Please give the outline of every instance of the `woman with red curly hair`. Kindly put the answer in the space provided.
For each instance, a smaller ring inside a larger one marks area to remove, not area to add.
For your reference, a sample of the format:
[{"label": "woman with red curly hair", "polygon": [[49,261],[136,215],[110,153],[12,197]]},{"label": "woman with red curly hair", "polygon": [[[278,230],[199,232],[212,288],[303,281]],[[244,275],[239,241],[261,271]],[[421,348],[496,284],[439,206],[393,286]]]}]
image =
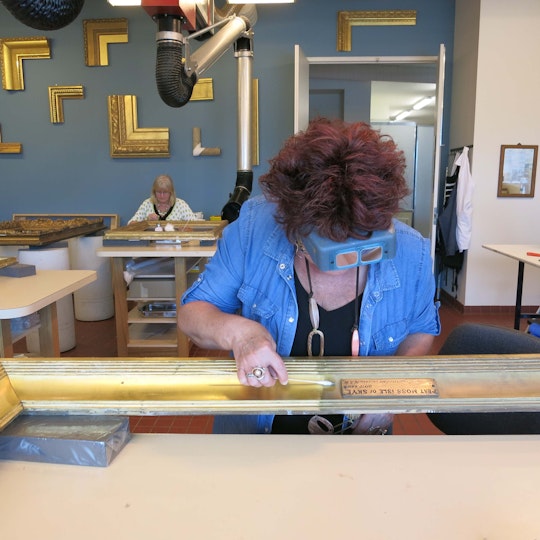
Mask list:
[{"label": "woman with red curly hair", "polygon": [[[289,138],[275,158],[270,161],[270,170],[259,179],[264,195],[244,202],[238,219],[226,227],[216,253],[194,285],[184,294],[178,316],[180,329],[201,347],[231,351],[235,358],[239,383],[255,387],[269,387],[278,383],[287,384],[288,376],[282,357],[423,355],[429,352],[434,337],[440,330],[429,242],[416,231],[393,218],[408,190],[404,177],[405,159],[392,140],[364,123],[349,123],[321,118],[311,122],[306,130]],[[245,433],[387,433],[391,428],[392,414],[366,414],[359,417],[343,416],[215,416],[214,432]],[[370,264],[345,265],[339,269],[318,268],[305,246],[313,232],[320,238],[339,243],[368,237],[379,232],[394,239],[395,245],[390,257],[379,258]]]}]

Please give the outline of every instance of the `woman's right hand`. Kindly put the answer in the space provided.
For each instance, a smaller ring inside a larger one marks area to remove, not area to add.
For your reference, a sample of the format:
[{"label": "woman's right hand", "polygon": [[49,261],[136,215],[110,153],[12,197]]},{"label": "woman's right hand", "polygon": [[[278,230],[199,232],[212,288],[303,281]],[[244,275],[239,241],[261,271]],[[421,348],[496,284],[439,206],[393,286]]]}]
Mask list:
[{"label": "woman's right hand", "polygon": [[[288,381],[288,375],[286,367],[281,357],[276,351],[276,344],[271,335],[260,323],[236,314],[228,314],[221,311],[215,306],[205,301],[195,301],[178,307],[177,313],[177,319],[180,330],[191,338],[199,347],[232,351],[236,362],[238,379],[244,385],[256,387],[273,387],[277,381],[285,385]],[[263,368],[262,377],[258,379],[253,372],[257,368]]]},{"label": "woman's right hand", "polygon": [[[246,319],[239,320],[232,341],[232,350],[236,362],[238,380],[244,385],[256,387],[272,387],[278,380],[282,384],[288,384],[288,375],[286,367],[281,357],[276,351],[276,344],[269,332],[259,323]],[[260,376],[257,370],[262,370]]]},{"label": "woman's right hand", "polygon": [[159,216],[155,213],[152,213],[147,216],[147,219],[151,221],[155,221],[159,220]]}]

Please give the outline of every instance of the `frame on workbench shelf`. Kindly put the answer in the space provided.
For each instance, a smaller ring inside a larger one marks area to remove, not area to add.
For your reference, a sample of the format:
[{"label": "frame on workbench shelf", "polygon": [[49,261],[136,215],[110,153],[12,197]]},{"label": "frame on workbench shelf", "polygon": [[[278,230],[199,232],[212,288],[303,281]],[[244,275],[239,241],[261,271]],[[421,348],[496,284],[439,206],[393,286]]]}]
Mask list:
[{"label": "frame on workbench shelf", "polygon": [[22,213],[20,214],[12,214],[12,220],[31,218],[75,218],[102,218],[106,224],[108,222],[108,229],[115,229],[120,226],[120,216],[117,214],[67,214],[46,213],[48,214],[40,213]]},{"label": "frame on workbench shelf", "polygon": [[[106,232],[104,236],[105,240],[144,241],[171,241],[175,240],[186,241],[196,240],[209,241],[216,241],[221,237],[222,231],[229,221],[224,220],[209,221],[199,220],[157,222],[144,220],[140,221],[132,222],[125,226],[114,229]],[[162,225],[161,230],[155,231],[158,224]],[[170,226],[174,229],[169,231],[164,227]]]}]

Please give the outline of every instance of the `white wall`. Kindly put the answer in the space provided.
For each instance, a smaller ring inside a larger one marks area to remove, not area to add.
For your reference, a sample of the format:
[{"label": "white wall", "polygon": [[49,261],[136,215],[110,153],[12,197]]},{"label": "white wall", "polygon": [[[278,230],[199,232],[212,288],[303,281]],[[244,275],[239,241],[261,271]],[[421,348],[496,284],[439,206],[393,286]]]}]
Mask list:
[{"label": "white wall", "polygon": [[[536,0],[493,0],[485,1],[457,0],[456,9],[455,63],[450,147],[472,143],[467,138],[474,134],[474,150],[472,172],[475,183],[472,240],[458,290],[458,299],[464,306],[511,305],[515,304],[515,290],[517,275],[517,262],[482,248],[485,243],[514,244],[540,244],[540,178],[538,178],[534,198],[497,198],[500,146],[504,144],[521,144],[540,145],[540,108],[538,104],[540,84],[540,31],[540,2]],[[526,266],[523,299],[523,305],[540,305],[540,270]],[[478,60],[474,108],[470,102],[475,90],[470,74],[474,61],[475,33],[470,30],[480,4],[480,18],[478,37]],[[470,124],[471,117],[475,119],[473,129]]]}]

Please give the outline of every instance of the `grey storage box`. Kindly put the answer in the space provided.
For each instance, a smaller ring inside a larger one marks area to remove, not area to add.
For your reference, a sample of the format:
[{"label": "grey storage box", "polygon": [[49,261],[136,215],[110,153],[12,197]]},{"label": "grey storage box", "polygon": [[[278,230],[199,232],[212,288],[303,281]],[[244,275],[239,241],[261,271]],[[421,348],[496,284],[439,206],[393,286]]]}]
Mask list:
[{"label": "grey storage box", "polygon": [[128,417],[108,416],[30,415],[19,415],[0,434],[0,459],[28,461],[103,467],[108,466],[130,439],[129,421]]}]

